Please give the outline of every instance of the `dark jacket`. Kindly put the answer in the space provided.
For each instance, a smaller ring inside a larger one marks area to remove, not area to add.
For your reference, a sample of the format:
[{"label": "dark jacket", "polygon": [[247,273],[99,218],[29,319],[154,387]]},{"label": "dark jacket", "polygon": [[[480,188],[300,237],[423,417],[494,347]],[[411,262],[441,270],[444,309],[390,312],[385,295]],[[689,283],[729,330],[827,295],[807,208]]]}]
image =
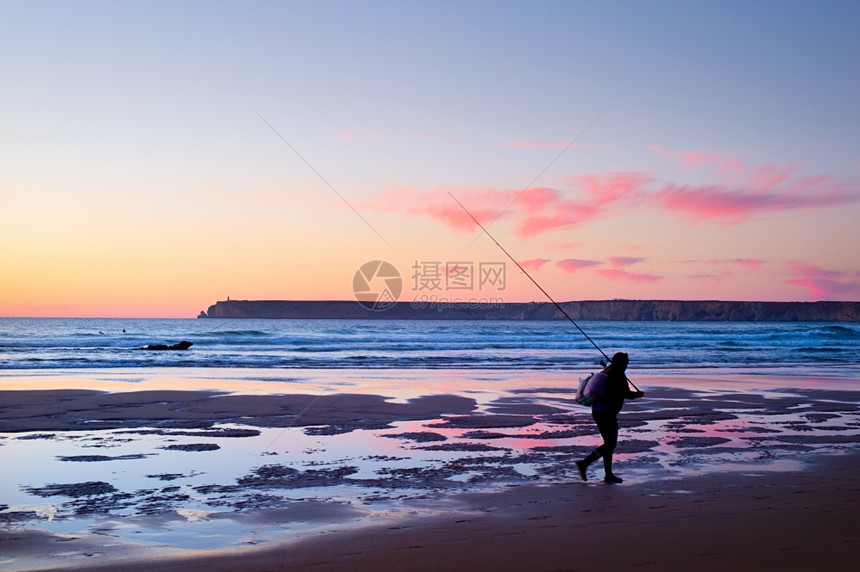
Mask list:
[{"label": "dark jacket", "polygon": [[614,372],[610,369],[604,371],[608,377],[605,396],[600,402],[596,403],[592,406],[593,411],[610,412],[616,414],[621,411],[625,399],[632,399],[636,397],[636,393],[630,390],[627,382],[625,373],[618,373]]}]

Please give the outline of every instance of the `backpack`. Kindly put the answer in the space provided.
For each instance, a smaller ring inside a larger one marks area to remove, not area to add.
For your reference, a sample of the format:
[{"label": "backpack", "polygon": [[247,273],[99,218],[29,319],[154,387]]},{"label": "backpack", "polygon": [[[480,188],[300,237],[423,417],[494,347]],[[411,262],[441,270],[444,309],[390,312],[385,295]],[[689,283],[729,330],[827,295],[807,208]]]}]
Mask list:
[{"label": "backpack", "polygon": [[593,373],[579,380],[579,387],[574,401],[579,404],[585,406],[590,406],[601,401],[605,396],[608,377],[604,372]]}]

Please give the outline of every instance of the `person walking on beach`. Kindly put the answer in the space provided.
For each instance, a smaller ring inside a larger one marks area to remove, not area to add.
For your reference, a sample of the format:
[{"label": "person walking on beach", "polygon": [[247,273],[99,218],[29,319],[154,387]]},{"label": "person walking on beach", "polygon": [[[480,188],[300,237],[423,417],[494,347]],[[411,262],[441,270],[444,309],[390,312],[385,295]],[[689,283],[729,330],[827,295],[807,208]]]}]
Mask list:
[{"label": "person walking on beach", "polygon": [[627,383],[626,370],[630,360],[626,353],[618,352],[612,357],[610,365],[601,372],[607,376],[604,396],[592,405],[592,414],[604,442],[584,459],[576,462],[577,469],[583,481],[587,481],[587,469],[591,463],[602,457],[605,473],[604,482],[612,484],[621,483],[622,479],[616,476],[612,470],[612,456],[617,443],[619,428],[617,415],[622,408],[625,399],[635,399],[644,397],[643,391],[631,391]]}]

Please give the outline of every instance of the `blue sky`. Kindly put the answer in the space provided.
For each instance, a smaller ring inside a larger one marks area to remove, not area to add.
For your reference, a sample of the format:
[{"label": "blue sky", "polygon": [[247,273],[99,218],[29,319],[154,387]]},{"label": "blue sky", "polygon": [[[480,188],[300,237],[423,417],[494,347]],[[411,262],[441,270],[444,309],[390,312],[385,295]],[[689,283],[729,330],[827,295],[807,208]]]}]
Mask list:
[{"label": "blue sky", "polygon": [[[407,2],[33,2],[0,3],[0,68],[5,79],[0,98],[0,220],[5,248],[0,260],[15,278],[6,285],[4,313],[113,312],[147,298],[139,312],[156,315],[170,294],[151,285],[180,274],[183,305],[166,312],[180,314],[227,290],[237,297],[348,298],[351,273],[362,261],[387,256],[404,268],[419,257],[493,257],[493,245],[466,247],[472,238],[439,203],[449,189],[491,218],[545,169],[533,186],[557,193],[527,213],[519,202],[497,222],[498,236],[524,260],[548,259],[538,270],[561,298],[643,297],[815,299],[858,299],[860,270],[853,252],[860,166],[860,27],[860,4],[853,2]],[[397,246],[393,252],[259,119],[258,112],[382,234]],[[575,270],[563,260],[600,261],[608,271],[610,258],[642,259],[624,275]],[[638,180],[610,199],[588,195],[586,179],[605,186],[618,174],[634,174]],[[707,270],[711,260],[761,260],[732,272]],[[93,280],[110,273],[111,297],[127,291],[107,308]],[[529,284],[513,285],[512,299],[538,299]],[[38,281],[76,285],[71,290],[33,288]],[[297,272],[262,270],[274,257]],[[242,270],[216,272],[212,266],[225,258]],[[524,236],[526,221],[541,232]],[[593,121],[585,133],[546,168]]]}]

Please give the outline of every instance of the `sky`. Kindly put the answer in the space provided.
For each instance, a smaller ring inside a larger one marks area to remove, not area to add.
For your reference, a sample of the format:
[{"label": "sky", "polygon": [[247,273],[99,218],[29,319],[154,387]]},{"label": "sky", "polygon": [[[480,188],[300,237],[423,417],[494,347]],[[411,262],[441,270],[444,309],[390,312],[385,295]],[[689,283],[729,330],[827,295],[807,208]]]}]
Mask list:
[{"label": "sky", "polygon": [[[3,0],[0,11],[0,316],[193,317],[219,299],[354,300],[355,273],[368,261],[388,261],[401,276],[400,300],[470,303],[545,301],[544,296],[491,239],[490,235],[556,300],[646,299],[807,301],[860,299],[860,34],[860,2],[667,2],[444,2],[56,2]],[[391,282],[371,271],[368,286],[379,292]],[[483,234],[452,197],[487,227]]]}]

